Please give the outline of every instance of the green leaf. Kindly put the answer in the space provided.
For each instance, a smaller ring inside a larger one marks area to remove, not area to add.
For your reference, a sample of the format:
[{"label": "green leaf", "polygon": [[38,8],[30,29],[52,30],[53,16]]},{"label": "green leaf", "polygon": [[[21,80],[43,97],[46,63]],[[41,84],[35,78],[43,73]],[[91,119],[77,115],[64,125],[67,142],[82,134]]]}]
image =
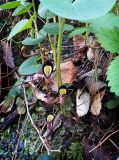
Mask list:
[{"label": "green leaf", "polygon": [[116,100],[111,100],[106,103],[106,107],[109,109],[113,109],[119,106],[119,99],[114,99]]},{"label": "green leaf", "polygon": [[13,16],[17,16],[23,14],[27,12],[31,9],[32,5],[31,3],[27,2],[25,2],[25,6],[23,5],[18,6],[14,11],[12,15]]},{"label": "green leaf", "polygon": [[42,70],[42,64],[38,63],[39,59],[42,59],[38,57],[40,56],[33,56],[29,58],[23,62],[19,68],[19,74],[23,75],[27,75],[37,73],[37,72]]},{"label": "green leaf", "polygon": [[18,7],[20,4],[20,2],[16,1],[12,1],[14,2],[9,2],[4,4],[0,6],[1,9],[12,9]]},{"label": "green leaf", "polygon": [[7,39],[9,40],[18,33],[19,33],[24,30],[27,29],[32,28],[32,19],[30,18],[29,20],[27,19],[22,20],[15,25],[12,29]]},{"label": "green leaf", "polygon": [[[45,24],[43,27],[44,31],[50,34],[51,35],[57,35],[59,32],[59,24],[57,23],[47,23],[49,24]],[[64,24],[64,31],[70,31],[74,29],[74,27],[72,25]]]},{"label": "green leaf", "polygon": [[101,17],[94,20],[90,21],[91,22],[91,26],[93,30],[93,31],[97,31],[101,28],[111,29],[115,27],[118,27],[119,29],[119,16],[117,16],[112,13],[109,13]]},{"label": "green leaf", "polygon": [[46,154],[42,154],[41,156],[36,159],[37,160],[53,160],[52,157]]},{"label": "green leaf", "polygon": [[54,17],[56,15],[50,11],[45,7],[43,3],[40,3],[38,10],[38,15],[43,18],[45,19],[49,19]]},{"label": "green leaf", "polygon": [[108,68],[108,70],[106,74],[107,74],[107,78],[106,78],[108,82],[108,86],[111,88],[111,92],[115,92],[115,93],[118,97],[119,93],[119,56],[117,56],[117,58],[116,56],[114,60],[113,60]]},{"label": "green leaf", "polygon": [[16,0],[21,2],[19,3],[22,5],[24,5],[26,0]]},{"label": "green leaf", "polygon": [[97,37],[99,42],[100,42],[102,47],[106,49],[106,50],[112,52],[110,53],[115,53],[119,54],[119,30],[118,28],[108,29],[104,28],[103,30],[103,28],[99,30],[96,34]]},{"label": "green leaf", "polygon": [[75,29],[71,32],[70,32],[69,36],[70,38],[77,35],[83,34],[85,32],[90,32],[92,30],[90,26],[86,27],[78,28]]},{"label": "green leaf", "polygon": [[36,45],[42,43],[45,38],[47,34],[42,28],[39,33],[39,35],[37,39],[35,39],[31,37],[29,37],[22,41],[22,44],[25,45]]},{"label": "green leaf", "polygon": [[104,15],[111,10],[114,5],[116,1],[117,0],[76,0],[73,2],[70,0],[63,0],[57,1],[59,0],[41,0],[41,1],[47,9],[48,9],[52,12],[61,17],[62,17],[75,20],[89,20],[94,19],[100,17]]}]

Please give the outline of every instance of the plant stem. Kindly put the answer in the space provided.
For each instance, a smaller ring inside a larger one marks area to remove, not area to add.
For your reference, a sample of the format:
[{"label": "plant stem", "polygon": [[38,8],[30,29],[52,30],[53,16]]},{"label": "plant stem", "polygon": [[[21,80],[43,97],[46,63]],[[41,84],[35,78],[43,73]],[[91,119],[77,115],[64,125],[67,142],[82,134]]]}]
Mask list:
[{"label": "plant stem", "polygon": [[[37,14],[35,6],[35,0],[32,0],[33,7],[34,13],[34,20],[33,20],[36,32],[35,31],[36,34],[37,39],[39,35],[38,36],[38,32],[37,19]],[[40,56],[41,54],[42,64],[44,64],[44,55],[42,54],[42,50],[40,49]],[[38,46],[40,48],[40,45],[39,43]]]},{"label": "plant stem", "polygon": [[64,25],[64,18],[63,20],[60,16],[59,19],[59,29],[58,42],[58,49],[57,62],[57,67],[56,65],[57,73],[57,81],[58,87],[62,85],[61,73],[60,68],[60,61],[61,57],[62,45],[62,36]]},{"label": "plant stem", "polygon": [[[56,67],[57,63],[57,59],[56,54],[57,40],[57,36],[55,34],[54,36],[53,49],[54,61]],[[55,24],[56,22],[56,17],[53,18],[54,22]]]},{"label": "plant stem", "polygon": [[35,6],[35,1],[33,0],[32,1],[34,13],[35,16],[33,17],[35,17],[33,23],[34,21],[34,25],[37,32],[38,31],[37,22],[37,14]]}]

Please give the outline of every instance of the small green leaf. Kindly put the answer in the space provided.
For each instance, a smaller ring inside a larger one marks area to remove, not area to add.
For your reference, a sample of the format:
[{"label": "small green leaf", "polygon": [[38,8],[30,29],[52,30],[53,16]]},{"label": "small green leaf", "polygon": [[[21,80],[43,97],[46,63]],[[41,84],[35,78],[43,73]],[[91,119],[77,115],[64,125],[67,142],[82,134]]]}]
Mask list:
[{"label": "small green leaf", "polygon": [[17,16],[25,13],[29,11],[30,11],[30,10],[32,6],[32,4],[28,2],[25,2],[25,6],[23,5],[21,5],[16,8],[12,14],[12,16]]},{"label": "small green leaf", "polygon": [[[45,24],[43,27],[44,31],[50,34],[51,35],[57,35],[59,32],[59,24],[57,23],[47,23],[49,24]],[[75,28],[71,25],[65,24],[64,27],[64,31],[70,31],[74,29]]]},{"label": "small green leaf", "polygon": [[119,93],[119,56],[118,56],[113,59],[115,60],[113,60],[108,68],[108,70],[106,74],[107,74],[107,80],[108,82],[109,80],[108,85],[111,89],[111,92],[114,92],[118,97]]},{"label": "small green leaf", "polygon": [[36,45],[42,43],[45,38],[47,34],[42,28],[39,33],[39,35],[37,39],[35,39],[31,37],[29,37],[23,40],[22,43],[24,45]]},{"label": "small green leaf", "polygon": [[14,2],[9,2],[4,4],[0,6],[1,9],[12,9],[18,7],[20,4],[20,2],[16,1],[12,1]]},{"label": "small green leaf", "polygon": [[24,30],[27,29],[32,28],[32,19],[27,20],[29,19],[25,19],[23,20],[22,20],[15,25],[12,29],[7,39],[9,40],[18,33],[19,33]]},{"label": "small green leaf", "polygon": [[37,73],[37,72],[42,70],[42,64],[38,63],[39,59],[42,59],[38,57],[40,56],[33,56],[29,58],[23,62],[19,68],[19,74],[23,75],[27,75]]},{"label": "small green leaf", "polygon": [[96,34],[97,37],[99,42],[100,42],[102,47],[106,49],[106,50],[112,52],[110,53],[115,53],[119,54],[119,30],[118,28],[106,29],[108,28],[103,28],[99,30]]},{"label": "small green leaf", "polygon": [[77,28],[75,29],[71,32],[70,32],[69,36],[70,38],[77,35],[83,34],[85,32],[90,32],[91,31],[91,27],[90,26],[88,27]]},{"label": "small green leaf", "polygon": [[37,160],[53,160],[52,157],[46,154],[42,154],[41,156],[36,159]]},{"label": "small green leaf", "polygon": [[38,11],[39,16],[45,19],[49,19],[54,17],[56,15],[50,11],[46,8],[42,2],[41,2],[39,6]]},{"label": "small green leaf", "polygon": [[114,99],[116,100],[111,100],[106,103],[106,107],[109,109],[113,109],[119,106],[119,99]]}]

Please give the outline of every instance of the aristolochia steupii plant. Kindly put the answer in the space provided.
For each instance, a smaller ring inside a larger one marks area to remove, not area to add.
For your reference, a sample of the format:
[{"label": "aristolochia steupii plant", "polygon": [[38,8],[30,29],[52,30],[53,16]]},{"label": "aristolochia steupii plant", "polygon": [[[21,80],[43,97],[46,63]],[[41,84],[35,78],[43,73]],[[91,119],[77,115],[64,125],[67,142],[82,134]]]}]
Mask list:
[{"label": "aristolochia steupii plant", "polygon": [[[39,3],[38,11],[36,10],[35,1],[36,0],[32,0],[32,3],[30,3],[26,0],[17,0],[10,2],[6,3],[0,6],[1,9],[14,9],[12,16],[18,16],[22,14],[28,13],[29,17],[28,19],[21,19],[12,29],[7,39],[8,40],[12,40],[15,35],[25,30],[29,31],[28,36],[22,42],[23,45],[38,45],[40,52],[40,56],[35,56],[31,57],[22,63],[19,69],[19,73],[22,75],[27,75],[31,74],[36,73],[41,70],[42,72],[42,65],[44,62],[44,57],[42,53],[42,48],[41,50],[40,45],[44,40],[48,36],[49,40],[53,54],[54,64],[56,66],[57,78],[57,84],[59,88],[62,84],[60,68],[60,61],[62,50],[62,36],[65,31],[72,31],[69,36],[76,35],[85,32],[94,32],[98,38],[103,47],[112,52],[119,53],[119,42],[118,37],[119,33],[118,26],[119,26],[117,21],[118,17],[113,14],[108,13],[112,8],[117,0],[74,0],[76,1],[70,0],[40,0]],[[116,77],[111,79],[111,75],[114,70],[118,73],[117,69],[118,59],[117,57],[112,63],[107,73],[107,79],[110,81],[109,84],[112,88],[112,91],[114,91],[118,94],[116,87],[119,87],[118,83],[114,83]],[[85,22],[90,24],[87,27],[74,29],[74,27],[70,25],[65,23],[67,19],[75,20]],[[37,18],[43,18],[44,25],[42,29],[38,29]],[[39,59],[42,59],[42,64],[38,64]],[[41,136],[41,140],[45,146],[45,141],[43,141]],[[49,151],[46,145],[46,148],[49,155]],[[16,94],[12,94],[11,96],[16,96]],[[114,76],[116,74],[116,73],[112,75]],[[25,94],[25,89],[24,92]]]}]

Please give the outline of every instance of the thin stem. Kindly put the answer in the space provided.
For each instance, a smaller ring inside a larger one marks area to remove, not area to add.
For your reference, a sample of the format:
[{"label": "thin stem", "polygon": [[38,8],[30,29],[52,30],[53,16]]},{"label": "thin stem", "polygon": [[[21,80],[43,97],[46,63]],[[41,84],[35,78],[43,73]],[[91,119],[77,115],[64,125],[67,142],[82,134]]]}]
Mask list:
[{"label": "thin stem", "polygon": [[[35,30],[37,31],[35,32],[36,33],[36,36],[38,38],[39,35],[38,35],[38,26],[37,26],[37,12],[36,13],[35,0],[32,0],[32,4],[33,4],[33,10],[34,10],[34,19],[33,22],[34,22]],[[42,52],[40,52],[41,58],[42,59],[42,64],[44,64],[44,55],[42,54]],[[40,49],[40,44],[37,45],[39,46]],[[40,50],[41,51],[41,50]]]},{"label": "thin stem", "polygon": [[57,79],[58,87],[61,86],[62,82],[61,75],[60,67],[60,63],[62,48],[62,36],[64,25],[64,19],[61,19],[59,16],[59,29],[58,42],[58,49],[57,62],[57,67],[56,65],[57,73]]},{"label": "thin stem", "polygon": [[53,52],[53,56],[55,67],[56,65],[56,45],[54,45],[49,34],[48,35],[48,36],[51,48]]},{"label": "thin stem", "polygon": [[[57,36],[55,34],[54,36],[53,48],[53,52],[55,67],[57,64],[57,59],[56,52],[57,40]],[[53,18],[53,19],[56,24],[56,17]]]},{"label": "thin stem", "polygon": [[35,2],[36,1],[32,0],[33,8],[35,17],[34,15],[35,19],[34,17],[34,24],[36,31],[38,31],[37,22],[37,14],[35,6]]}]

